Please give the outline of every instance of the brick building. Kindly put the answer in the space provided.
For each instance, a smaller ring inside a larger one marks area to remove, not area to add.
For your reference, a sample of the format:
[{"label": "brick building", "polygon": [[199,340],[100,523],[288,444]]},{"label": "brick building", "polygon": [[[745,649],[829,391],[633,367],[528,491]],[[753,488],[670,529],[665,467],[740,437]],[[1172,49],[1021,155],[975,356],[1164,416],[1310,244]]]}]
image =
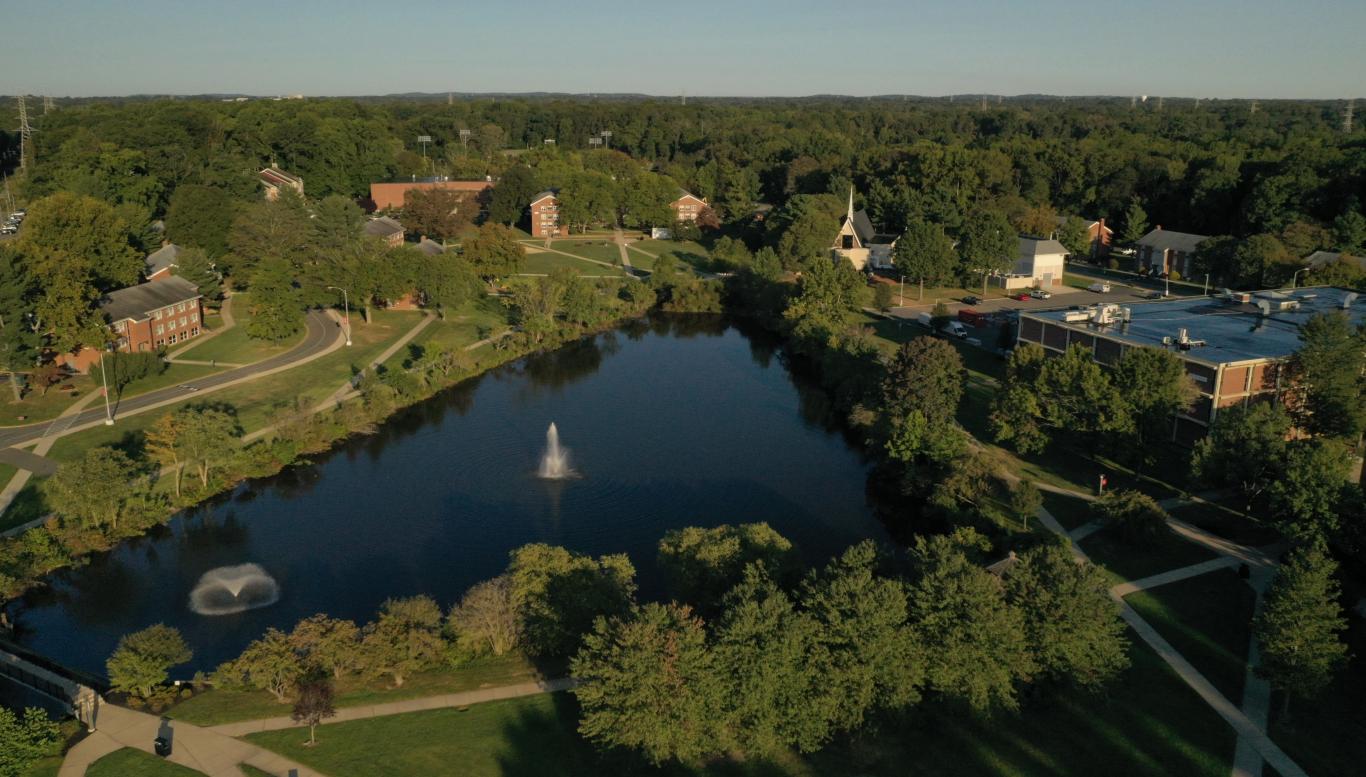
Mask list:
[{"label": "brick building", "polygon": [[1366,321],[1366,306],[1354,306],[1356,295],[1341,288],[1313,287],[1294,290],[1231,293],[1221,297],[1194,297],[1123,305],[1103,304],[1080,310],[1027,311],[1020,314],[1018,340],[1040,344],[1050,356],[1060,354],[1072,345],[1081,344],[1103,365],[1114,365],[1127,349],[1138,347],[1162,348],[1177,353],[1201,393],[1190,410],[1173,419],[1172,438],[1187,445],[1201,438],[1222,409],[1260,401],[1277,402],[1286,385],[1286,362],[1300,346],[1299,333],[1304,323],[1315,314],[1345,309],[1357,326]]},{"label": "brick building", "polygon": [[366,235],[379,239],[390,247],[400,247],[404,241],[405,229],[401,223],[395,219],[386,216],[371,219],[364,224],[363,231]]},{"label": "brick building", "polygon": [[101,301],[100,308],[116,336],[115,345],[117,350],[127,352],[145,352],[178,343],[197,336],[202,332],[202,297],[196,285],[175,275],[153,282],[145,283],[111,292]]},{"label": "brick building", "polygon": [[558,190],[553,189],[544,191],[534,196],[529,204],[530,220],[530,234],[534,237],[556,237],[567,233],[567,228],[561,228],[559,201],[557,197]]},{"label": "brick building", "polygon": [[678,199],[670,203],[670,208],[674,211],[676,221],[695,221],[702,210],[708,207],[706,201],[690,193],[680,189]]},{"label": "brick building", "polygon": [[1196,248],[1209,236],[1165,230],[1160,225],[1136,242],[1138,266],[1153,274],[1162,274],[1176,271],[1183,277],[1190,277],[1192,270],[1192,259]]},{"label": "brick building", "polygon": [[405,204],[407,192],[417,190],[444,190],[470,194],[477,198],[494,185],[490,177],[480,180],[455,180],[445,177],[437,177],[395,182],[375,182],[370,185],[370,201],[367,205],[368,210],[401,210]]},{"label": "brick building", "polygon": [[265,199],[273,201],[277,199],[282,188],[294,189],[301,197],[304,193],[304,186],[302,178],[288,173],[279,169],[278,165],[273,164],[268,168],[262,169],[258,175],[263,186]]},{"label": "brick building", "polygon": [[157,250],[146,256],[144,274],[148,281],[159,281],[171,277],[174,270],[178,268],[179,255],[182,249],[174,243],[167,243]]},{"label": "brick building", "polygon": [[[1107,226],[1103,218],[1095,220],[1082,217],[1082,221],[1086,224],[1090,249],[1088,255],[1093,258],[1108,254],[1113,235],[1113,230]],[[1063,226],[1069,217],[1060,216],[1055,220],[1059,228]]]}]

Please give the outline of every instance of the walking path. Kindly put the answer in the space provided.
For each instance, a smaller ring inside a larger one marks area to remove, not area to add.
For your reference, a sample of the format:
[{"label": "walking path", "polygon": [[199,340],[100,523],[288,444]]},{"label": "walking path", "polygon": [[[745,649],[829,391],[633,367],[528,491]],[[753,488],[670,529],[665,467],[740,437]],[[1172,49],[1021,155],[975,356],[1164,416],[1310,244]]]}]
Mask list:
[{"label": "walking path", "polygon": [[237,765],[245,763],[274,775],[296,775],[300,777],[326,777],[322,774],[275,753],[211,730],[178,721],[164,720],[155,716],[101,702],[96,712],[96,730],[68,751],[58,773],[58,777],[81,777],[96,760],[126,747],[153,753],[153,740],[160,735],[171,740],[172,752],[168,760],[212,777],[243,777]]},{"label": "walking path", "polygon": [[[1282,777],[1307,777],[1305,771],[1270,739],[1267,732],[1270,686],[1252,673],[1257,661],[1257,646],[1253,637],[1246,664],[1247,679],[1241,708],[1235,705],[1212,685],[1193,665],[1125,602],[1123,597],[1130,593],[1240,564],[1247,564],[1251,572],[1250,583],[1257,592],[1257,608],[1261,607],[1261,596],[1275,574],[1274,556],[1266,549],[1249,548],[1169,517],[1168,522],[1178,534],[1219,554],[1216,559],[1117,585],[1109,591],[1121,608],[1121,616],[1140,638],[1147,644],[1212,708],[1234,729],[1238,736],[1232,771],[1233,777],[1260,777],[1266,762]],[[1051,531],[1065,537],[1070,535],[1044,507],[1037,512],[1040,522]],[[1068,542],[1074,554],[1080,560],[1090,560],[1076,542]],[[1063,489],[1069,496],[1094,499],[1088,495]],[[1008,480],[1017,480],[1013,473],[1005,473]]]},{"label": "walking path", "polygon": [[[60,436],[66,433],[80,413],[90,404],[101,397],[100,391],[91,391],[68,407],[55,419],[49,424],[30,455],[42,457],[47,454]],[[28,469],[20,469],[0,493],[0,515],[1,517],[31,478],[35,471]],[[0,532],[0,537],[15,536],[43,523],[46,518],[39,518]]]},{"label": "walking path", "polygon": [[[459,707],[485,702],[510,699],[568,690],[578,685],[574,679],[568,677],[541,681],[535,681],[505,686],[483,688],[470,691],[411,699],[381,704],[339,708],[334,716],[325,720],[327,724],[439,709]],[[301,727],[299,723],[286,716],[224,724],[210,727],[209,731],[228,736],[239,737],[258,732]]]},{"label": "walking path", "polygon": [[619,227],[614,228],[614,240],[618,248],[621,264],[628,274],[634,276],[634,270],[629,257],[623,232]]}]

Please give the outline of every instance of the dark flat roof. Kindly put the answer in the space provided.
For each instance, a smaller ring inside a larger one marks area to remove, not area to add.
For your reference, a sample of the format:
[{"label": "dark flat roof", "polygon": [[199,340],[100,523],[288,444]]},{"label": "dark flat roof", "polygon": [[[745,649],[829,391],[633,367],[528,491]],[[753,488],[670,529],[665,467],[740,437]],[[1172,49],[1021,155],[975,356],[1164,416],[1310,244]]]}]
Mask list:
[{"label": "dark flat roof", "polygon": [[[1131,311],[1131,322],[1099,326],[1086,322],[1065,322],[1065,316],[1072,311],[1062,309],[1022,312],[1022,317],[1039,319],[1077,331],[1103,336],[1132,345],[1162,347],[1164,337],[1176,338],[1180,329],[1186,329],[1191,340],[1204,340],[1205,344],[1180,353],[1183,357],[1214,364],[1289,357],[1300,347],[1299,328],[1315,314],[1341,309],[1349,290],[1332,287],[1313,287],[1293,290],[1254,293],[1251,304],[1235,304],[1218,297],[1197,297],[1122,304]],[[1359,325],[1366,320],[1366,297],[1346,309],[1353,323]],[[1269,316],[1263,316],[1257,304],[1257,294],[1279,294],[1284,296],[1272,302],[1273,310]],[[1275,311],[1278,302],[1291,300],[1299,302],[1298,310]]]}]

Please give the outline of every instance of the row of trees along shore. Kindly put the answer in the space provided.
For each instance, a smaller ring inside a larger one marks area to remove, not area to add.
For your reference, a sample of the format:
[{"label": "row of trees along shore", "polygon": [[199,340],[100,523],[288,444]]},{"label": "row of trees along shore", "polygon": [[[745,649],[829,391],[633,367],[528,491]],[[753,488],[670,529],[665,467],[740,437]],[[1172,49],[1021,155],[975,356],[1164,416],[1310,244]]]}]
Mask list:
[{"label": "row of trees along shore", "polygon": [[[1104,576],[1090,564],[1078,564],[1060,543],[1027,550],[1001,578],[982,568],[989,543],[971,528],[916,541],[908,571],[867,541],[851,547],[820,568],[807,570],[791,543],[763,523],[673,530],[659,542],[659,558],[671,600],[638,602],[633,564],[623,555],[590,557],[539,543],[513,550],[506,573],[474,586],[448,612],[423,595],[386,601],[374,620],[364,625],[316,614],[287,632],[271,628],[238,656],[197,681],[200,686],[266,691],[281,703],[296,703],[317,684],[383,681],[397,688],[416,673],[461,666],[478,657],[519,652],[558,667],[568,658],[583,711],[579,731],[604,747],[632,749],[653,763],[713,757],[736,749],[749,753],[817,749],[878,715],[902,713],[924,699],[983,712],[1017,709],[1024,688],[1068,685],[1097,691],[1128,665],[1126,638]],[[112,685],[142,703],[163,704],[168,671],[192,657],[176,630],[159,624],[123,638],[108,664]]]}]

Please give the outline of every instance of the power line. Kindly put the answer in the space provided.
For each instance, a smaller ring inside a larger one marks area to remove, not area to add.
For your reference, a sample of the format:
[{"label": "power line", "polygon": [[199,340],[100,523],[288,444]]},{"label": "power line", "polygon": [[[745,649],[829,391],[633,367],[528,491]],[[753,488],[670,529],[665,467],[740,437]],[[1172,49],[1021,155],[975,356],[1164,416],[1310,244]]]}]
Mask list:
[{"label": "power line", "polygon": [[24,94],[17,97],[18,102],[20,145],[20,170],[27,170],[27,161],[32,141],[31,135],[33,130],[29,123]]}]

